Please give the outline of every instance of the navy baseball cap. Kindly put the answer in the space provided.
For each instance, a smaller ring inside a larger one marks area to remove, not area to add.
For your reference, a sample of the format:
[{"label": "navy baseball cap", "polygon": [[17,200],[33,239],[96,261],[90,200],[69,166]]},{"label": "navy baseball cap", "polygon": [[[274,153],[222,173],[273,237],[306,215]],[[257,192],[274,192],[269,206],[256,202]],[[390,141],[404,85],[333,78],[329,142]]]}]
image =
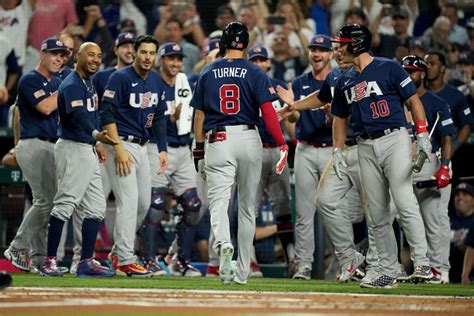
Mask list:
[{"label": "navy baseball cap", "polygon": [[454,189],[453,194],[455,194],[460,191],[463,191],[473,196],[474,196],[474,187],[470,184],[465,182],[461,182],[463,183],[458,184],[456,188]]},{"label": "navy baseball cap", "polygon": [[159,55],[160,57],[167,56],[171,56],[176,55],[184,57],[186,57],[181,46],[174,42],[168,42],[164,44],[159,48]]},{"label": "navy baseball cap", "polygon": [[48,38],[42,42],[41,49],[41,51],[50,52],[58,51],[62,51],[66,52],[69,50],[68,49],[60,39],[51,37],[52,38]]},{"label": "navy baseball cap", "polygon": [[308,48],[322,48],[328,50],[332,50],[331,38],[325,35],[315,35],[311,40],[308,46]]},{"label": "navy baseball cap", "polygon": [[136,39],[135,35],[133,33],[127,32],[123,32],[118,35],[115,41],[115,47],[119,47],[121,45],[128,43],[134,43]]},{"label": "navy baseball cap", "polygon": [[255,46],[247,51],[249,61],[256,57],[260,57],[266,59],[268,59],[268,52],[266,48],[262,46]]}]

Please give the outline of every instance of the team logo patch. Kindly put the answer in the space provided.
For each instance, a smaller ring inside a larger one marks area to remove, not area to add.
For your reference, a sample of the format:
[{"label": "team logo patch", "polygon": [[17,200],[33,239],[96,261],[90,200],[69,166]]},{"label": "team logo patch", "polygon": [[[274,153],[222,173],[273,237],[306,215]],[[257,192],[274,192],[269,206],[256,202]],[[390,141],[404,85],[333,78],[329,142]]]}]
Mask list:
[{"label": "team logo patch", "polygon": [[262,51],[260,47],[255,47],[253,50],[254,53],[260,53]]},{"label": "team logo patch", "polygon": [[367,96],[366,91],[367,83],[368,82],[364,81],[359,83],[354,87],[355,95],[355,101],[359,101],[366,97]]},{"label": "team logo patch", "polygon": [[65,45],[61,42],[63,41],[57,40],[56,43],[56,45],[61,47]]},{"label": "team logo patch", "polygon": [[274,88],[273,87],[269,87],[269,92],[272,94],[276,94],[276,92]]},{"label": "team logo patch", "polygon": [[73,107],[77,107],[82,106],[84,105],[83,100],[74,100],[71,102],[71,106]]},{"label": "team logo patch", "polygon": [[175,44],[177,45],[175,45],[171,48],[175,51],[180,51],[180,49],[179,45]]},{"label": "team logo patch", "polygon": [[33,94],[36,99],[37,99],[47,94],[45,92],[43,89],[39,89],[41,90],[38,90]]},{"label": "team logo patch", "polygon": [[104,97],[111,98],[111,99],[114,98],[115,94],[115,91],[111,90],[105,90],[104,94],[103,95]]},{"label": "team logo patch", "polygon": [[324,42],[324,38],[322,37],[316,37],[315,40],[316,43],[323,43]]}]

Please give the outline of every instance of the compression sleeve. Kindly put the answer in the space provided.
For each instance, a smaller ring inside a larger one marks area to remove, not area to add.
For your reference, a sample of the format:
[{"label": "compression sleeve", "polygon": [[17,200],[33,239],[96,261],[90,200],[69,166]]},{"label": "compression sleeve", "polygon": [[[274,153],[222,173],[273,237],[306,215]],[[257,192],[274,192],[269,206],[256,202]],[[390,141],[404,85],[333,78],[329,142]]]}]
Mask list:
[{"label": "compression sleeve", "polygon": [[279,146],[285,144],[285,140],[283,136],[276,112],[271,102],[266,102],[260,106],[262,114],[263,120],[265,124],[267,130]]},{"label": "compression sleeve", "polygon": [[160,112],[156,113],[153,120],[152,129],[153,134],[157,143],[158,150],[159,152],[166,151],[167,151],[167,131],[166,116],[164,115],[164,111],[158,111]]}]

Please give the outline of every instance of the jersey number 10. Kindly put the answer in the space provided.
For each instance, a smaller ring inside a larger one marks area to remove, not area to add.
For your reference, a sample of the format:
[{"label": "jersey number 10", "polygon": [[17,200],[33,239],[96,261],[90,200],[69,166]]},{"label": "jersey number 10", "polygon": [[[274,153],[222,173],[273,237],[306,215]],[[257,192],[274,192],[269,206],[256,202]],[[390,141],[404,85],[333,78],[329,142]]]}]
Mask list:
[{"label": "jersey number 10", "polygon": [[390,114],[390,110],[386,100],[380,100],[376,102],[378,103],[372,102],[371,101],[370,106],[372,113],[372,117],[373,119],[377,119],[380,117],[385,117],[389,115]]},{"label": "jersey number 10", "polygon": [[240,102],[239,95],[240,97],[239,87],[235,84],[225,84],[220,87],[219,91],[220,103],[220,111],[225,114],[234,115],[240,112]]}]

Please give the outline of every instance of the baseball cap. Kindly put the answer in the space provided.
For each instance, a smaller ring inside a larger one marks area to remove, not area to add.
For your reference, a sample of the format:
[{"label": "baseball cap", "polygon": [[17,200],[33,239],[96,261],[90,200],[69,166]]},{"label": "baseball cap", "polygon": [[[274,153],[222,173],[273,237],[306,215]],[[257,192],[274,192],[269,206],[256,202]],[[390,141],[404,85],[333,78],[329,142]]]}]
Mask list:
[{"label": "baseball cap", "polygon": [[164,44],[159,48],[159,55],[160,57],[167,56],[180,55],[178,56],[186,57],[183,52],[183,50],[181,46],[174,42],[168,42]]},{"label": "baseball cap", "polygon": [[455,194],[460,191],[463,191],[473,196],[474,196],[474,187],[470,184],[465,182],[461,182],[463,183],[458,184],[456,188],[454,189],[453,194]]},{"label": "baseball cap", "polygon": [[261,57],[265,59],[268,59],[268,52],[266,48],[262,46],[255,46],[247,51],[249,61],[256,57]]},{"label": "baseball cap", "polygon": [[115,41],[115,47],[119,47],[121,45],[128,43],[134,43],[136,38],[134,34],[129,32],[123,32],[118,35]]},{"label": "baseball cap", "polygon": [[51,37],[52,38],[48,38],[43,41],[41,47],[41,51],[49,52],[58,51],[63,51],[67,52],[68,49],[67,48],[61,40],[57,38]]},{"label": "baseball cap", "polygon": [[392,8],[391,15],[393,17],[409,18],[409,13],[407,9],[402,6],[399,5]]},{"label": "baseball cap", "polygon": [[329,50],[332,50],[331,38],[325,35],[315,35],[311,40],[308,46],[308,48],[313,48],[317,47]]}]

